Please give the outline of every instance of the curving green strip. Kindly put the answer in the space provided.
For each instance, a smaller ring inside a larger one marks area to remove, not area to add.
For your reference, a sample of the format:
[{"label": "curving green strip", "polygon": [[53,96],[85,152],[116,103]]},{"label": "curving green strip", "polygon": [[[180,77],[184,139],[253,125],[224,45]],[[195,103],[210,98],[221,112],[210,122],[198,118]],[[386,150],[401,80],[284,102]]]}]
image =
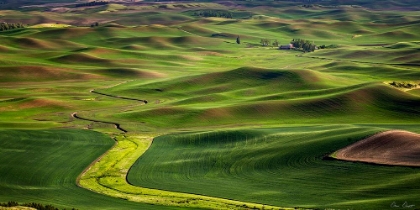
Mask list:
[{"label": "curving green strip", "polygon": [[138,135],[136,136],[120,136],[116,138],[117,144],[110,150],[99,160],[82,174],[79,180],[79,185],[92,191],[114,197],[122,198],[131,201],[153,204],[183,207],[215,209],[247,209],[251,208],[266,209],[282,209],[282,208],[253,203],[243,202],[219,198],[191,194],[152,189],[131,185],[125,180],[129,169],[135,162],[150,146],[155,135]]},{"label": "curving green strip", "polygon": [[103,195],[91,192],[76,185],[76,179],[91,162],[111,148],[115,142],[108,136],[101,133],[87,130],[67,129],[27,130],[5,129],[0,129],[0,203],[11,201],[15,201],[19,203],[29,203],[33,202],[45,205],[49,204],[61,209],[65,208],[68,209],[74,208],[82,210],[93,210],[97,209],[104,210],[125,210],[140,209],[144,210],[167,209],[178,209],[173,207],[158,206],[132,202]]}]

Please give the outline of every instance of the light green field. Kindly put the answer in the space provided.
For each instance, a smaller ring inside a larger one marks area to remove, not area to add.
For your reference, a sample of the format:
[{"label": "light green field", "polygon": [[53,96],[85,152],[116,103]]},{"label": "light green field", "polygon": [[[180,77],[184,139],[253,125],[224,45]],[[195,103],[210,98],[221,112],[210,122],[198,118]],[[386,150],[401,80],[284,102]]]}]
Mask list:
[{"label": "light green field", "polygon": [[[420,205],[416,199],[419,178],[417,168],[382,166],[327,160],[323,158],[340,148],[380,131],[391,129],[400,129],[419,132],[420,92],[418,88],[395,88],[390,82],[410,83],[420,85],[420,44],[418,2],[408,0],[403,2],[387,1],[381,3],[364,0],[336,6],[334,1],[305,5],[289,1],[236,1],[231,4],[214,1],[157,3],[146,1],[127,1],[92,7],[75,7],[74,1],[40,1],[38,6],[25,0],[0,4],[0,21],[30,24],[25,28],[0,32],[0,160],[0,201],[38,202],[66,208],[93,209],[123,209],[200,208],[223,209],[269,208],[388,209],[392,202]],[[279,50],[273,46],[260,46],[261,39],[277,40],[283,46],[295,38],[307,39],[318,45],[335,46],[308,53],[292,50]],[[105,136],[116,137],[118,144],[81,176],[80,185],[90,191],[77,187],[76,180],[86,166],[110,148],[114,141]],[[231,12],[233,19],[193,16],[198,12],[209,10]],[[74,113],[88,121],[71,117]],[[127,133],[114,127],[119,124]],[[99,26],[89,27],[97,21]],[[239,35],[241,44],[235,43]]]}]

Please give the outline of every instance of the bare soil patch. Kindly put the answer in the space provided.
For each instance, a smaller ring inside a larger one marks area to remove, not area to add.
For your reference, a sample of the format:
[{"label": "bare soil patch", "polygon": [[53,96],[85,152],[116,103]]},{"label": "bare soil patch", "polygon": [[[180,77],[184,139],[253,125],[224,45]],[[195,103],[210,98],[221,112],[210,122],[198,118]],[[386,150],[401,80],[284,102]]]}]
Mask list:
[{"label": "bare soil patch", "polygon": [[336,158],[341,160],[372,163],[388,165],[411,166],[420,166],[420,134],[399,130],[392,130],[380,133],[379,133],[341,149],[336,152]]}]

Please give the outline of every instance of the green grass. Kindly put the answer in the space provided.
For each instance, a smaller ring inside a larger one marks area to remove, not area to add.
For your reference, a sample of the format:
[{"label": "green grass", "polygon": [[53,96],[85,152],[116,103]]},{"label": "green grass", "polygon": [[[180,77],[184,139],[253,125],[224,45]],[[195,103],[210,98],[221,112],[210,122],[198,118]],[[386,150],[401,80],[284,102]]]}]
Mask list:
[{"label": "green grass", "polygon": [[[323,157],[344,146],[387,128],[381,126],[339,125],[326,125],[324,126],[306,126],[258,129],[207,131],[190,133],[181,133],[162,136],[155,139],[150,149],[138,159],[128,174],[128,181],[135,185],[166,190],[230,198],[237,200],[295,207],[345,209],[349,208],[362,209],[388,209],[393,201],[416,203],[416,197],[418,193],[419,169],[404,167],[381,166],[341,161],[323,160]],[[407,125],[404,129],[418,131],[417,125]]]},{"label": "green grass", "polygon": [[101,195],[95,193],[79,187],[76,184],[76,179],[80,174],[90,163],[101,155],[113,145],[114,141],[107,136],[97,132],[83,130],[65,129],[52,129],[48,130],[2,130],[0,133],[0,154],[0,172],[2,175],[0,181],[0,202],[12,201],[25,202],[36,202],[45,204],[50,204],[62,208],[93,209],[131,209],[135,208],[146,209],[167,208],[130,202]]},{"label": "green grass", "polygon": [[[237,6],[207,2],[169,3],[150,4],[146,1],[134,4],[117,3],[104,6],[79,8],[50,5],[12,10],[0,10],[0,17],[8,22],[20,22],[31,25],[24,29],[0,32],[0,128],[5,129],[1,138],[0,150],[10,147],[8,138],[17,139],[15,146],[27,149],[38,149],[47,158],[33,165],[36,169],[24,168],[25,158],[31,159],[33,154],[15,153],[14,173],[0,172],[4,184],[17,174],[34,173],[25,181],[23,175],[16,181],[14,194],[2,193],[0,197],[23,202],[30,198],[64,207],[97,208],[159,208],[154,206],[131,203],[122,199],[155,204],[174,205],[180,207],[218,207],[246,202],[292,207],[386,209],[392,202],[415,201],[418,169],[378,166],[321,160],[323,156],[379,130],[398,128],[418,132],[420,93],[418,89],[408,90],[391,87],[388,82],[419,81],[419,27],[418,3],[412,1],[411,7],[400,11],[409,1],[388,1],[379,3],[366,0],[346,2],[364,6],[335,5],[335,1],[303,6],[301,2],[253,1],[236,1]],[[74,180],[87,164],[108,149],[112,142],[109,138],[94,150],[95,145],[77,138],[105,137],[101,134],[71,129],[78,128],[91,129],[115,137],[121,133],[110,124],[78,120],[71,117],[74,112],[84,118],[118,123],[130,132],[86,175],[84,187],[109,196],[103,196],[75,187]],[[294,37],[312,41],[319,45],[337,45],[338,48],[320,50],[310,53],[278,50],[274,47],[260,47],[260,39],[278,40],[281,45],[289,43]],[[191,17],[193,11],[209,9],[232,11],[235,19]],[[128,169],[145,150],[151,141],[137,138],[151,133],[174,134],[158,137],[129,174],[129,181],[139,186],[129,185],[125,179]],[[91,93],[93,89],[104,94],[146,100],[147,104]],[[34,4],[24,0],[0,6],[4,8],[16,7],[17,3]],[[47,131],[73,142],[55,141]],[[62,175],[66,164],[73,164],[68,176]],[[80,150],[92,155],[88,157],[73,155]],[[54,177],[64,177],[67,181],[55,184]],[[78,162],[70,162],[72,156],[88,159]],[[59,161],[51,163],[51,155],[57,153]],[[32,142],[44,138],[56,143]],[[69,199],[64,199],[58,192],[69,193]],[[176,192],[200,194],[214,197],[204,197]],[[33,136],[32,140],[19,141],[26,136]],[[196,204],[182,202],[198,199]],[[99,23],[98,27],[88,27],[95,22]],[[60,173],[49,173],[53,167]],[[235,44],[239,35],[242,44]],[[149,193],[148,199],[139,195]],[[238,200],[232,203],[224,199]],[[100,200],[94,204],[87,201]],[[52,186],[54,192],[46,190]]]},{"label": "green grass", "polygon": [[279,209],[278,207],[263,205],[259,204],[205,196],[194,194],[181,193],[147,188],[139,186],[134,186],[128,183],[126,179],[127,174],[133,164],[149,147],[152,142],[154,135],[148,135],[143,134],[139,135],[133,135],[129,137],[121,136],[116,137],[118,144],[81,176],[79,184],[83,187],[102,194],[127,200],[157,205],[172,206],[176,206],[184,208],[224,209],[247,209],[251,207],[264,208]]},{"label": "green grass", "polygon": [[[332,120],[337,123],[393,123],[416,122],[418,114],[417,105],[420,101],[418,97],[404,92],[382,83],[365,83],[342,86],[344,84],[351,84],[355,80],[309,71],[298,70],[294,71],[243,68],[221,73],[214,73],[154,83],[136,85],[135,83],[126,83],[109,90],[118,94],[146,98],[151,104],[109,116],[119,121],[138,119],[146,125],[157,127],[193,128],[209,125],[214,126],[227,126],[232,124],[243,125],[253,125],[257,124],[274,125],[280,123],[291,124],[314,123],[323,124],[327,121]],[[159,100],[159,104],[153,102]],[[169,126],[166,122],[172,122]]]}]

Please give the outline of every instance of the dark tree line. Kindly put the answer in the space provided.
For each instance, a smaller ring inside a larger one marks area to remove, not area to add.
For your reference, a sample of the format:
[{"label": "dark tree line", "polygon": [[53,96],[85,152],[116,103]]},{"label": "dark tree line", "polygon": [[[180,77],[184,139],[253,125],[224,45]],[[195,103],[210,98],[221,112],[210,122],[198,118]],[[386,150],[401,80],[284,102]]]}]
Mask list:
[{"label": "dark tree line", "polygon": [[105,5],[109,3],[110,2],[100,1],[92,1],[94,2],[91,2],[76,4],[75,7],[79,7],[94,6]]},{"label": "dark tree line", "polygon": [[317,48],[314,42],[308,41],[310,40],[298,39],[293,39],[291,42],[292,45],[293,43],[293,47],[297,49],[301,50],[305,52],[313,52]]},{"label": "dark tree line", "polygon": [[[31,202],[33,203],[26,203],[20,204],[14,201],[10,201],[6,203],[0,203],[0,206],[7,207],[23,206],[26,207],[34,208],[38,210],[59,210],[59,209],[51,205],[45,205],[37,203]],[[72,208],[72,210],[76,210],[78,209]]]},{"label": "dark tree line", "polygon": [[0,31],[4,31],[14,29],[20,28],[24,28],[25,26],[21,23],[9,23],[4,22],[0,23]]},{"label": "dark tree line", "polygon": [[420,85],[419,83],[417,86],[417,84],[409,82],[398,82],[394,81],[390,83],[389,84],[395,87],[402,88],[409,88],[407,89],[415,88],[419,85]]},{"label": "dark tree line", "polygon": [[339,46],[335,44],[327,45],[323,44],[325,45],[321,45],[317,47],[320,49],[325,49],[338,48]]},{"label": "dark tree line", "polygon": [[193,16],[208,17],[220,17],[229,18],[233,18],[233,16],[231,12],[220,10],[204,10],[202,11],[195,11],[193,14]]}]

